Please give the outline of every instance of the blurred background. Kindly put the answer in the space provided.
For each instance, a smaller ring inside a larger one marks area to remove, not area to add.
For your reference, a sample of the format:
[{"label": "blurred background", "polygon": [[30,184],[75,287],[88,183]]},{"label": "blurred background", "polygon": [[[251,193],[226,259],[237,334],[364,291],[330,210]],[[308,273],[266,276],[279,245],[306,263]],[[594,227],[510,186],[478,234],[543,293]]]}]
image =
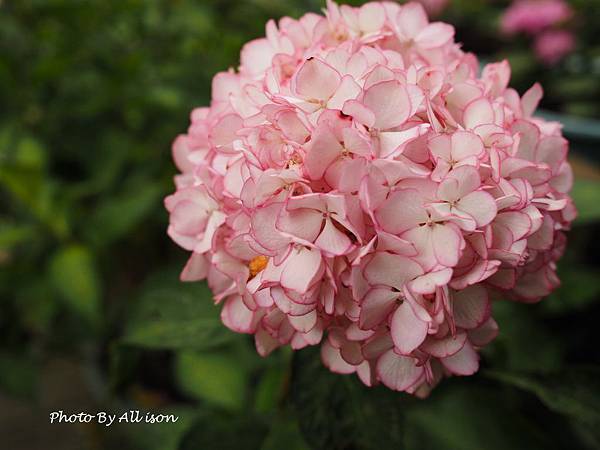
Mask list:
[{"label": "blurred background", "polygon": [[[457,26],[457,40],[486,61],[508,58],[513,68],[513,84],[521,93],[538,79],[544,87],[543,115],[561,120],[572,143],[570,158],[577,178],[573,193],[580,214],[569,237],[568,251],[560,265],[561,289],[537,306],[499,302],[493,311],[502,332],[484,352],[482,369],[474,378],[445,380],[425,402],[381,388],[367,389],[353,378],[332,375],[322,368],[313,348],[293,354],[283,349],[263,360],[255,354],[252,340],[224,329],[204,283],[182,284],[177,279],[187,255],[166,237],[167,216],[161,199],[173,190],[170,145],[174,137],[187,128],[189,110],[209,102],[210,80],[215,73],[238,65],[239,49],[246,41],[263,35],[267,19],[319,10],[325,5],[321,0],[0,0],[0,435],[5,449],[265,450],[336,449],[600,449],[600,355],[596,322],[600,317],[600,110],[600,0],[559,1],[548,9],[546,0],[521,1],[497,0],[421,0],[433,15]],[[176,424],[49,424],[50,411],[123,413],[129,409],[179,415]]]}]

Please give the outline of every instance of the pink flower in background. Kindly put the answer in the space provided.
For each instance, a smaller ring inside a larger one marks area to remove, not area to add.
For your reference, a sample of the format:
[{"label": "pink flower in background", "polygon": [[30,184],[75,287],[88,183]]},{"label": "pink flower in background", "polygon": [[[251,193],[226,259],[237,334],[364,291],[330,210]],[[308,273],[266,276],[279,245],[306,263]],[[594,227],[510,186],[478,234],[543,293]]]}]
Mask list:
[{"label": "pink flower in background", "polygon": [[416,0],[424,7],[428,14],[434,16],[439,14],[447,7],[451,0]]},{"label": "pink flower in background", "polygon": [[185,281],[207,280],[226,326],[237,332],[253,334],[258,352],[264,356],[284,344],[296,349],[320,344],[323,364],[335,373],[356,373],[365,385],[381,384],[424,397],[444,376],[473,374],[479,369],[479,350],[495,338],[499,330],[492,313],[493,298],[536,303],[560,284],[555,271],[575,209],[569,194],[573,177],[567,159],[568,144],[557,125],[532,116],[543,94],[537,83],[522,96],[508,86],[511,69],[506,61],[484,67],[480,78],[478,60],[455,43],[451,25],[429,21],[422,4],[369,3],[357,9],[328,1],[325,16],[308,14],[297,20],[285,18],[267,23],[266,36],[243,47],[239,70],[218,74],[213,81],[211,107],[193,110],[189,130],[173,142],[173,156],[180,173],[176,178],[176,192],[164,200],[170,215],[169,236],[191,255],[180,277]]},{"label": "pink flower in background", "polygon": [[549,30],[540,34],[535,38],[534,49],[536,54],[540,60],[549,65],[554,65],[567,55],[572,52],[575,46],[575,40],[574,36],[571,32],[563,30]]},{"label": "pink flower in background", "polygon": [[552,26],[566,21],[572,17],[573,12],[570,6],[563,0],[516,0],[512,4],[505,12],[502,18],[501,27],[504,32],[508,34],[512,34],[522,32],[534,35]]}]

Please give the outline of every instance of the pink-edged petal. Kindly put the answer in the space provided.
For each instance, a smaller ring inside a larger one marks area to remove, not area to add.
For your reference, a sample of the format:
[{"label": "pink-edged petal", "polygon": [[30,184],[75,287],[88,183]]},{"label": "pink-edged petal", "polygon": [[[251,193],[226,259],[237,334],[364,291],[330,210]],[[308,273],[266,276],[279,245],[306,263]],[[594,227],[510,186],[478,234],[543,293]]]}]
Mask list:
[{"label": "pink-edged petal", "polygon": [[361,30],[367,33],[379,31],[384,26],[386,18],[385,11],[381,4],[372,2],[374,3],[368,3],[364,5],[359,9],[358,16],[359,26]]},{"label": "pink-edged petal", "polygon": [[426,225],[413,228],[405,232],[402,236],[405,239],[413,243],[418,253],[414,258],[426,271],[431,270],[439,264],[439,263],[435,255],[432,243],[432,227]]},{"label": "pink-edged petal", "polygon": [[364,272],[365,277],[371,285],[380,285],[394,287],[399,290],[408,282],[423,272],[421,266],[411,259],[406,257],[382,252],[378,252],[367,265]]},{"label": "pink-edged petal", "polygon": [[358,122],[370,128],[374,125],[375,121],[375,116],[374,112],[361,103],[355,100],[348,100],[344,105],[342,109],[343,113],[354,118]]},{"label": "pink-edged petal", "polygon": [[291,325],[298,331],[302,333],[306,333],[310,331],[314,328],[317,323],[318,316],[316,310],[313,310],[304,315],[298,316],[288,316],[288,319]]},{"label": "pink-edged petal", "polygon": [[448,174],[448,178],[454,179],[458,181],[456,193],[460,199],[480,187],[481,180],[479,171],[474,167],[470,165],[464,165],[455,168]]},{"label": "pink-edged petal", "polygon": [[477,327],[487,320],[491,312],[489,298],[486,288],[480,285],[473,285],[452,294],[452,306],[454,318],[457,327],[468,329],[472,329]]},{"label": "pink-edged petal", "polygon": [[470,341],[473,345],[478,347],[482,347],[488,344],[496,338],[498,334],[499,330],[498,325],[491,316],[487,321],[477,328],[468,331],[468,336]]},{"label": "pink-edged petal", "polygon": [[301,66],[294,79],[296,92],[303,97],[307,99],[328,100],[333,96],[339,85],[341,80],[340,74],[333,68],[326,63],[316,58],[310,58]]},{"label": "pink-edged petal", "polygon": [[172,145],[172,153],[174,162],[178,169],[183,173],[193,172],[195,165],[190,161],[189,156],[192,150],[190,148],[189,141],[189,137],[185,135],[179,135],[175,140]]},{"label": "pink-edged petal", "polygon": [[452,277],[453,269],[447,268],[442,270],[431,272],[417,278],[410,283],[410,288],[413,292],[421,294],[431,294],[435,293],[437,287],[447,285]]},{"label": "pink-edged petal", "polygon": [[321,347],[321,358],[325,366],[335,373],[342,374],[350,374],[356,372],[356,367],[347,363],[340,355],[340,350],[334,347],[330,344],[328,340],[325,340]]},{"label": "pink-edged petal", "polygon": [[211,216],[207,224],[206,229],[202,238],[197,244],[194,249],[194,251],[200,253],[204,253],[211,249],[212,245],[212,240],[215,233],[220,226],[225,223],[226,217],[224,213],[220,211],[214,211]]},{"label": "pink-edged petal", "polygon": [[378,378],[384,385],[391,389],[398,391],[403,391],[414,385],[424,373],[424,368],[421,366],[417,366],[417,359],[398,355],[393,350],[389,350],[381,356],[377,362],[376,371]]},{"label": "pink-edged petal", "polygon": [[273,250],[277,250],[289,244],[291,238],[281,235],[275,226],[281,210],[283,207],[283,203],[276,203],[263,208],[256,209],[251,220],[251,233],[254,238],[260,245],[266,249]]},{"label": "pink-edged petal", "polygon": [[297,238],[303,241],[312,242],[318,237],[323,222],[323,218],[321,213],[312,209],[296,209],[288,211],[282,211],[276,223],[276,228],[285,235],[293,238]]},{"label": "pink-edged petal", "polygon": [[328,168],[336,159],[340,157],[343,148],[339,141],[328,126],[324,125],[319,127],[314,133],[304,161],[304,165],[311,179],[316,180],[321,179]]},{"label": "pink-edged petal", "polygon": [[415,37],[424,29],[428,26],[428,22],[427,15],[422,5],[416,2],[411,2],[401,7],[396,19],[402,36],[405,39],[410,39]]},{"label": "pink-edged petal", "polygon": [[372,86],[365,92],[363,101],[364,105],[374,113],[376,119],[373,126],[378,129],[383,130],[392,128],[401,125],[410,117],[411,107],[411,103],[409,95],[405,87],[395,80],[381,82]]},{"label": "pink-edged petal", "polygon": [[361,329],[368,330],[373,329],[386,319],[396,305],[396,301],[399,297],[399,293],[393,291],[388,288],[374,288],[369,291],[363,300],[361,306],[359,320],[359,325]]},{"label": "pink-edged petal", "polygon": [[277,286],[270,289],[270,293],[272,300],[281,311],[287,315],[292,316],[303,316],[309,313],[315,309],[315,305],[313,304],[304,305],[302,304],[293,302],[286,294],[284,290],[280,287]]},{"label": "pink-edged petal", "polygon": [[363,361],[357,368],[357,374],[359,378],[366,386],[371,387],[376,384],[376,379],[374,370],[374,366],[371,362],[367,361]]},{"label": "pink-edged petal", "polygon": [[210,264],[205,255],[197,253],[192,253],[180,275],[180,280],[188,282],[197,281],[201,280],[207,277]]},{"label": "pink-edged petal", "polygon": [[450,207],[450,203],[454,203],[460,198],[459,187],[459,181],[455,178],[451,176],[446,176],[439,185],[437,191],[437,198],[446,202],[449,202],[448,207]]},{"label": "pink-edged petal", "polygon": [[377,251],[386,251],[400,255],[409,257],[416,256],[418,252],[412,242],[400,238],[394,235],[381,231],[377,235]]},{"label": "pink-edged petal", "polygon": [[434,225],[431,234],[432,244],[435,257],[439,263],[447,267],[454,267],[458,262],[461,252],[465,245],[464,240],[459,230],[455,225],[448,223],[444,225]]},{"label": "pink-edged petal", "polygon": [[460,332],[453,336],[449,335],[441,339],[438,339],[432,336],[427,337],[424,343],[420,347],[420,349],[428,353],[432,356],[439,358],[444,358],[455,354],[460,351],[465,344],[468,335],[464,332]]},{"label": "pink-edged petal", "polygon": [[282,271],[281,276],[281,285],[285,288],[290,289],[299,293],[305,293],[314,283],[317,277],[322,271],[322,263],[320,251],[313,249],[299,248],[293,249],[291,253],[285,261],[285,266]]},{"label": "pink-edged petal", "polygon": [[452,142],[450,137],[446,134],[441,134],[436,136],[428,141],[428,148],[434,160],[436,160],[440,158],[447,161],[450,161],[452,156]]},{"label": "pink-edged petal", "polygon": [[443,366],[454,375],[465,376],[474,374],[479,368],[479,357],[473,348],[471,344],[467,341],[460,351],[455,354],[440,360]]},{"label": "pink-edged petal", "polygon": [[340,355],[344,361],[351,365],[356,366],[360,365],[364,360],[360,343],[351,341],[346,341],[340,348]]},{"label": "pink-edged petal", "polygon": [[448,24],[440,22],[436,22],[430,24],[426,27],[416,36],[415,41],[419,46],[425,49],[432,49],[441,47],[450,41],[454,35],[454,27]]},{"label": "pink-edged petal", "polygon": [[365,359],[372,360],[379,358],[383,354],[389,350],[393,348],[394,344],[388,332],[384,334],[381,334],[371,339],[364,344],[362,349],[363,355]]},{"label": "pink-edged petal", "polygon": [[170,219],[170,224],[177,233],[190,236],[199,234],[206,226],[208,215],[202,206],[191,200],[182,200],[177,203],[171,212]]},{"label": "pink-edged petal", "polygon": [[488,192],[482,191],[476,191],[467,195],[459,200],[456,207],[462,211],[470,215],[476,222],[478,227],[482,227],[488,224],[496,217],[497,211],[497,207],[495,199]]},{"label": "pink-edged petal", "polygon": [[335,227],[332,220],[328,218],[325,222],[324,228],[315,242],[316,246],[328,254],[337,256],[346,254],[350,251],[353,245],[348,236]]},{"label": "pink-edged petal", "polygon": [[484,146],[480,137],[476,134],[465,131],[456,131],[451,138],[451,153],[453,158],[457,161],[473,156],[477,156],[482,154],[484,150]]},{"label": "pink-edged petal", "polygon": [[340,84],[332,98],[327,102],[327,107],[332,109],[343,110],[342,109],[347,100],[354,100],[361,93],[361,88],[354,80],[350,75],[345,75],[342,79]]},{"label": "pink-edged petal", "polygon": [[380,146],[380,157],[384,158],[388,157],[401,147],[416,139],[427,131],[430,125],[422,125],[416,126],[403,131],[391,132],[381,132],[379,136]]},{"label": "pink-edged petal", "polygon": [[255,334],[255,345],[257,352],[260,356],[265,357],[281,345],[278,340],[272,337],[267,331],[260,327]]},{"label": "pink-edged petal", "polygon": [[464,126],[468,129],[473,129],[480,125],[495,123],[495,115],[493,107],[490,101],[485,98],[480,98],[468,104],[463,113],[463,120]]},{"label": "pink-edged petal", "polygon": [[344,141],[344,147],[353,154],[362,156],[367,157],[371,155],[371,145],[368,140],[355,129],[353,128],[344,128],[342,132],[343,137]]},{"label": "pink-edged petal", "polygon": [[346,328],[345,335],[348,340],[353,341],[365,341],[374,335],[375,333],[374,331],[361,329],[357,322],[354,322]]},{"label": "pink-edged petal", "polygon": [[229,114],[222,117],[212,128],[210,134],[211,142],[216,146],[227,146],[237,139],[237,132],[243,125],[243,120],[238,114]]},{"label": "pink-edged petal", "polygon": [[382,229],[389,233],[398,234],[426,222],[429,217],[423,205],[419,192],[413,189],[404,189],[393,192],[388,199],[376,210],[375,215]]},{"label": "pink-edged petal", "polygon": [[409,354],[418,347],[426,338],[429,326],[428,323],[421,321],[414,313],[412,308],[409,303],[405,301],[397,308],[392,317],[390,328],[390,333],[395,346],[399,353],[405,354]]},{"label": "pink-edged petal", "polygon": [[535,83],[523,96],[521,100],[521,105],[523,112],[524,117],[531,117],[535,111],[540,101],[543,96],[543,89],[539,83]]},{"label": "pink-edged petal", "polygon": [[227,299],[221,311],[221,319],[225,326],[238,333],[250,333],[254,332],[255,326],[254,320],[255,316],[254,312],[247,308],[240,295],[234,295]]},{"label": "pink-edged petal", "polygon": [[263,73],[270,66],[275,55],[271,45],[267,39],[262,38],[260,39],[253,40],[244,45],[241,52],[241,64],[245,72],[251,76],[255,76]]},{"label": "pink-edged petal", "polygon": [[546,136],[539,141],[536,151],[536,161],[545,163],[552,168],[553,173],[556,173],[561,165],[565,161],[568,151],[568,147],[569,145],[567,140],[561,136]]}]

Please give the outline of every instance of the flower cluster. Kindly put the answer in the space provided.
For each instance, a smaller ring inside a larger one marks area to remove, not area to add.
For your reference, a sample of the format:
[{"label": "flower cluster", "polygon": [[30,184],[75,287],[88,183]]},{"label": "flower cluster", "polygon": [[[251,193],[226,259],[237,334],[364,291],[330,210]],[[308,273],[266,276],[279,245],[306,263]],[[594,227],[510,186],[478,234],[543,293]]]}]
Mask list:
[{"label": "flower cluster", "polygon": [[534,44],[533,48],[538,58],[547,64],[552,65],[557,63],[573,50],[575,46],[575,38],[570,31],[557,28],[573,17],[573,11],[565,0],[515,0],[505,12],[501,21],[501,27],[503,32],[510,35],[521,32],[534,36]]},{"label": "flower cluster", "polygon": [[470,375],[478,370],[478,350],[494,339],[499,329],[490,312],[494,296],[534,303],[551,292],[559,283],[555,270],[566,240],[563,233],[576,214],[569,193],[573,177],[566,156],[568,148],[559,124],[532,117],[543,92],[537,84],[521,97],[508,86],[511,71],[507,62],[486,65],[480,76],[476,56],[463,52],[454,41],[454,27],[444,23],[430,23],[421,4],[369,3],[357,9],[328,2],[324,17],[314,14],[268,22],[265,37],[244,45],[239,71],[220,72],[213,80],[211,106],[193,110],[188,133],[177,138],[173,146],[174,161],[181,172],[176,178],[177,191],[164,201],[170,214],[169,236],[192,254],[180,277],[189,282],[207,278],[225,325],[237,332],[254,334],[257,351],[264,356],[283,344],[296,349],[320,344],[323,363],[334,373],[356,373],[367,386],[382,382],[391,389],[424,395],[445,375]]}]

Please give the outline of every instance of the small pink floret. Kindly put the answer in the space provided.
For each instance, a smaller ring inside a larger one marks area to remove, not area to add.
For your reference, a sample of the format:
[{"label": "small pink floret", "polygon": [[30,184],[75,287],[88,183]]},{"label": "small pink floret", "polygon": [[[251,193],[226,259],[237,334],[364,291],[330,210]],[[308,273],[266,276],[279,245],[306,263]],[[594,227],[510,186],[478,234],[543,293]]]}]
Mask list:
[{"label": "small pink floret", "polygon": [[568,3],[564,0],[516,0],[511,5],[504,13],[501,24],[503,31],[508,34],[522,32],[534,35],[550,27],[566,21],[572,17],[573,11]]}]

